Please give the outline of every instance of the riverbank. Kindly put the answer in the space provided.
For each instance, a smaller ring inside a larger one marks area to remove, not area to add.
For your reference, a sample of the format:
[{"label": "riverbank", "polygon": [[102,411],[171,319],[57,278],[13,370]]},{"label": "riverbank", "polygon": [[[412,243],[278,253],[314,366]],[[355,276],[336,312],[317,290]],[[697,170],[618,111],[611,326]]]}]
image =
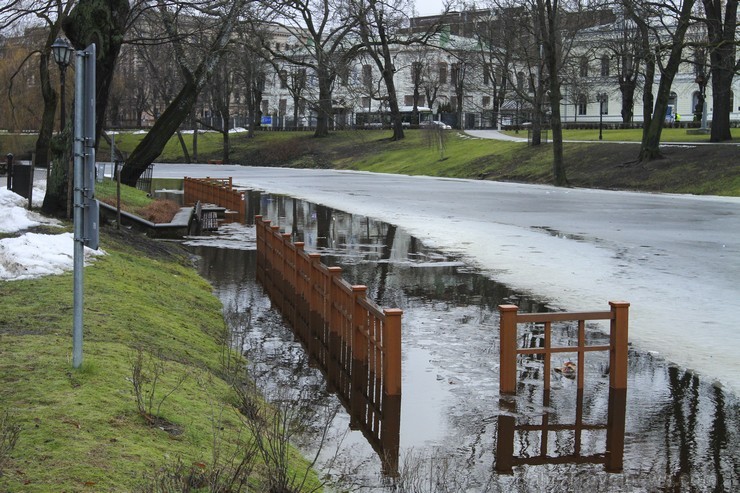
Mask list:
[{"label": "riverbank", "polygon": [[[548,144],[534,147],[525,143],[476,138],[456,130],[441,131],[409,129],[402,141],[392,141],[388,130],[336,131],[325,138],[315,139],[312,132],[259,131],[250,139],[245,132],[230,135],[230,162],[250,166],[340,169],[545,184],[552,183],[552,146]],[[565,134],[564,155],[566,174],[572,187],[709,195],[740,196],[740,166],[737,161],[738,143],[708,144],[708,135],[688,135],[685,129],[668,128],[662,134],[664,159],[643,163],[636,162],[641,129],[603,131],[603,141],[598,140],[598,130],[567,130]],[[198,135],[198,156],[193,155],[193,135],[184,135],[187,155],[194,163],[223,159],[222,135],[212,132]],[[33,136],[0,135],[0,156],[9,151],[28,160],[35,141]],[[173,135],[157,162],[184,163],[188,160],[177,137]],[[116,145],[122,152],[131,152],[144,135],[131,133],[116,134]],[[101,143],[97,159],[108,160],[111,150]],[[733,129],[736,139],[740,139],[740,129]]]},{"label": "riverbank", "polygon": [[[20,280],[0,281],[0,401],[0,491],[46,492],[51,491],[182,491],[185,483],[214,491],[230,482],[234,492],[239,484],[264,492],[281,482],[290,482],[295,491],[312,490],[320,485],[309,465],[289,446],[273,460],[265,460],[273,452],[255,444],[254,436],[271,432],[270,420],[279,418],[252,392],[241,391],[241,383],[249,381],[240,356],[232,351],[219,300],[214,297],[211,286],[196,273],[190,256],[176,244],[156,242],[136,233],[107,227],[101,229],[101,249],[106,252],[85,268],[84,362],[78,370],[71,366],[72,272]],[[0,243],[36,234],[55,236],[70,229],[69,224],[34,226],[0,234]],[[244,414],[248,404],[252,414]]]}]

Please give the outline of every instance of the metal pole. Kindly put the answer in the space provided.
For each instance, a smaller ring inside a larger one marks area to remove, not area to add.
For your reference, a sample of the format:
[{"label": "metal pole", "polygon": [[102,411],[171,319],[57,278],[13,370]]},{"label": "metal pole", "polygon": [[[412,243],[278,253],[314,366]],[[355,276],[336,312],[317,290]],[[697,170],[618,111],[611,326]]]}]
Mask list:
[{"label": "metal pole", "polygon": [[83,231],[83,170],[84,148],[83,123],[84,113],[84,94],[83,90],[84,80],[84,53],[76,52],[74,130],[74,249],[73,266],[74,287],[73,291],[74,297],[73,320],[73,368],[79,368],[82,363],[83,356],[82,349],[83,327],[83,278],[84,256]]}]

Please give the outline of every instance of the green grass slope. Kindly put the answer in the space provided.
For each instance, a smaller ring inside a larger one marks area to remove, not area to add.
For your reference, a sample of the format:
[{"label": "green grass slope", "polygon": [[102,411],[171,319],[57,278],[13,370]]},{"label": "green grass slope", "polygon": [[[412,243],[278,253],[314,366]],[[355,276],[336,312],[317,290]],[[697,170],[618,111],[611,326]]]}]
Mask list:
[{"label": "green grass slope", "polygon": [[[107,254],[85,268],[84,364],[77,371],[71,366],[72,292],[72,273],[29,280],[0,282],[0,417],[7,415],[14,426],[21,426],[16,446],[7,456],[0,453],[0,491],[49,492],[114,492],[149,491],[156,471],[173,467],[178,461],[205,474],[225,465],[215,456],[230,457],[249,440],[249,429],[235,407],[239,399],[223,378],[223,354],[231,354],[223,348],[226,334],[219,301],[212,295],[210,285],[200,278],[181,252],[173,252],[173,247],[130,234],[104,228],[101,240]],[[132,384],[137,348],[141,348],[150,377],[145,383],[144,400],[153,392],[153,411],[161,401],[159,416],[164,419],[154,427],[139,413]],[[265,464],[257,464],[249,483],[258,491],[267,485]],[[162,367],[157,384],[153,386],[150,358]],[[297,472],[306,467],[296,455],[294,462]],[[313,475],[307,485],[318,486]]]}]

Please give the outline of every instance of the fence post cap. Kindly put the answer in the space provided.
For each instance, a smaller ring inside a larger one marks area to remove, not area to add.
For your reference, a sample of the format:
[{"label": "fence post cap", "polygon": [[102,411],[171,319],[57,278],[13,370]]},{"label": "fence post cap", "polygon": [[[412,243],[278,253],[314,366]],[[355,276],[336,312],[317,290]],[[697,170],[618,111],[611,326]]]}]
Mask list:
[{"label": "fence post cap", "polygon": [[358,292],[362,292],[367,290],[367,286],[363,285],[352,285],[352,291],[358,293]]},{"label": "fence post cap", "polygon": [[625,301],[609,301],[609,305],[616,308],[623,307],[625,308],[630,306],[630,303]]},{"label": "fence post cap", "polygon": [[382,310],[386,316],[401,316],[403,312],[403,310],[398,308],[387,308]]},{"label": "fence post cap", "polygon": [[502,312],[518,311],[518,306],[514,305],[498,305],[499,311]]},{"label": "fence post cap", "polygon": [[330,274],[336,275],[341,273],[342,272],[342,268],[337,266],[331,266],[333,267],[328,267],[328,270]]}]

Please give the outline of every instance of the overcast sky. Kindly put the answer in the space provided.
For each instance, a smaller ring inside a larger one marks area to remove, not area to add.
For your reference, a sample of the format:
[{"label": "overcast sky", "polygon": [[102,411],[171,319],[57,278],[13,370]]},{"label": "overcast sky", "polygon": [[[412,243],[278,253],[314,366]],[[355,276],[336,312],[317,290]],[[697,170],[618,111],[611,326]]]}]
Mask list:
[{"label": "overcast sky", "polygon": [[416,0],[416,7],[419,15],[432,15],[440,13],[443,8],[443,0]]}]

